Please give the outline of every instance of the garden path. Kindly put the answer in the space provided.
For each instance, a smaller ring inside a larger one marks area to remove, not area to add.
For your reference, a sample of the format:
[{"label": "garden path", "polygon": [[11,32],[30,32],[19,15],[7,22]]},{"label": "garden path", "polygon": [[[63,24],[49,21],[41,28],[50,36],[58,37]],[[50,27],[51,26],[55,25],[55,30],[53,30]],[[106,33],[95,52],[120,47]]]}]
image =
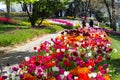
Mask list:
[{"label": "garden path", "polygon": [[[36,39],[37,40],[32,41],[21,46],[19,46],[10,50],[6,51],[6,54],[5,54],[1,56],[0,57],[0,67],[8,65],[7,64],[8,62],[11,66],[12,65],[16,64],[20,62],[25,58],[23,57],[29,56],[36,55],[32,53],[36,51],[33,50],[33,47],[36,47],[34,46],[39,47],[40,43],[46,41],[50,41],[52,37],[53,38],[54,38],[59,35],[60,35],[60,32],[57,33],[49,34],[48,34]],[[65,19],[63,20],[67,20],[71,22],[75,25],[77,23],[81,23],[81,21],[75,20],[71,20]],[[51,21],[49,19],[46,20]],[[88,26],[88,23],[87,24]]]},{"label": "garden path", "polygon": [[35,54],[31,54],[35,52],[33,48],[33,47],[37,46],[35,47],[39,47],[40,43],[41,43],[45,41],[49,41],[50,43],[51,38],[55,38],[56,36],[60,35],[60,32],[57,33],[45,35],[44,36],[39,38],[34,41],[32,41],[23,45],[12,49],[7,51],[6,53],[1,56],[0,57],[0,66],[5,66],[7,62],[8,63],[11,65],[15,64],[19,62],[26,56],[31,56]]}]

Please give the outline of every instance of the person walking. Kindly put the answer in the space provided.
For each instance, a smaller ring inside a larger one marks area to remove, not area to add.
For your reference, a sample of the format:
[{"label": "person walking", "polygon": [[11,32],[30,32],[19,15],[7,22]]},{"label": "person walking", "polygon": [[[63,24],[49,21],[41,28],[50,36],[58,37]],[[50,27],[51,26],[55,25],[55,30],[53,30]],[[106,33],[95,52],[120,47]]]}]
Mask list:
[{"label": "person walking", "polygon": [[86,27],[86,23],[84,19],[82,22],[82,27]]},{"label": "person walking", "polygon": [[90,20],[89,25],[91,27],[93,27],[93,20]]}]

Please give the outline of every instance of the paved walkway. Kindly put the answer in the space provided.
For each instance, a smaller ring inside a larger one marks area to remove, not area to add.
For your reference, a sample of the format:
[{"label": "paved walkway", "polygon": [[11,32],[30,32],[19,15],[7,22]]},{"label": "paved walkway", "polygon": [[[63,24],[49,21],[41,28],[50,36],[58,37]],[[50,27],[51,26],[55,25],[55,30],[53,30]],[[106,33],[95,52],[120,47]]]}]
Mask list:
[{"label": "paved walkway", "polygon": [[42,37],[41,37],[38,39],[34,41],[28,43],[22,46],[15,48],[11,50],[9,50],[4,54],[6,55],[1,56],[0,59],[0,68],[2,66],[6,66],[8,62],[10,65],[18,64],[17,63],[21,62],[24,57],[26,56],[30,56],[35,55],[35,51],[33,49],[34,46],[39,47],[40,43],[44,42],[45,41],[49,41],[50,43],[51,39],[51,38],[55,38],[56,36],[60,35],[60,31],[59,33],[57,33],[45,35]]}]

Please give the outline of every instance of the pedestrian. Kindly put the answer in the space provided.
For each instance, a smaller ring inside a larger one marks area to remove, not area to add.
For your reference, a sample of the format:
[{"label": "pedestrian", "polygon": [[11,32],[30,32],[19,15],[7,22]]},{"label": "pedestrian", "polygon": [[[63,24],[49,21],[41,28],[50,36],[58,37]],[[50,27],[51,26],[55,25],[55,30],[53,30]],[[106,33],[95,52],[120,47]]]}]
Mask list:
[{"label": "pedestrian", "polygon": [[93,27],[93,20],[90,20],[89,25],[91,27]]},{"label": "pedestrian", "polygon": [[86,27],[86,23],[84,19],[82,22],[82,27]]}]

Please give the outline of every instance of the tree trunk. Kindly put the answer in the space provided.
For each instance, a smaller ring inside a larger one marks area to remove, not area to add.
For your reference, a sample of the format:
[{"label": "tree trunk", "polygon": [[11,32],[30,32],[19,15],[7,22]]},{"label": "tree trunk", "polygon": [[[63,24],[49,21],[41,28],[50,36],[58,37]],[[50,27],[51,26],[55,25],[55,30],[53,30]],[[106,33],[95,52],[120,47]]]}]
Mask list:
[{"label": "tree trunk", "polygon": [[22,9],[25,13],[27,10],[26,6],[27,6],[24,2],[23,5]]},{"label": "tree trunk", "polygon": [[91,0],[88,0],[86,8],[86,13],[88,16],[88,10],[90,10]]},{"label": "tree trunk", "polygon": [[41,20],[39,24],[37,25],[40,26],[41,25],[44,19],[45,18],[41,18]]},{"label": "tree trunk", "polygon": [[104,3],[108,12],[109,19],[110,23],[110,27],[113,28],[112,21],[112,17],[109,6],[106,0],[104,0]]},{"label": "tree trunk", "polygon": [[75,7],[74,18],[74,20],[77,16],[78,17],[79,10],[78,12],[79,3],[78,0],[75,0],[74,3]]},{"label": "tree trunk", "polygon": [[32,12],[32,3],[30,3],[29,6],[29,12]]},{"label": "tree trunk", "polygon": [[10,12],[10,0],[6,0],[6,8],[7,12],[6,17],[9,18],[11,17]]},{"label": "tree trunk", "polygon": [[26,4],[25,4],[24,8],[26,9],[27,13],[28,16],[32,27],[35,27],[35,20],[33,20],[29,12]]},{"label": "tree trunk", "polygon": [[115,0],[111,0],[112,10],[112,22],[113,30],[116,31],[116,21],[115,8]]}]

